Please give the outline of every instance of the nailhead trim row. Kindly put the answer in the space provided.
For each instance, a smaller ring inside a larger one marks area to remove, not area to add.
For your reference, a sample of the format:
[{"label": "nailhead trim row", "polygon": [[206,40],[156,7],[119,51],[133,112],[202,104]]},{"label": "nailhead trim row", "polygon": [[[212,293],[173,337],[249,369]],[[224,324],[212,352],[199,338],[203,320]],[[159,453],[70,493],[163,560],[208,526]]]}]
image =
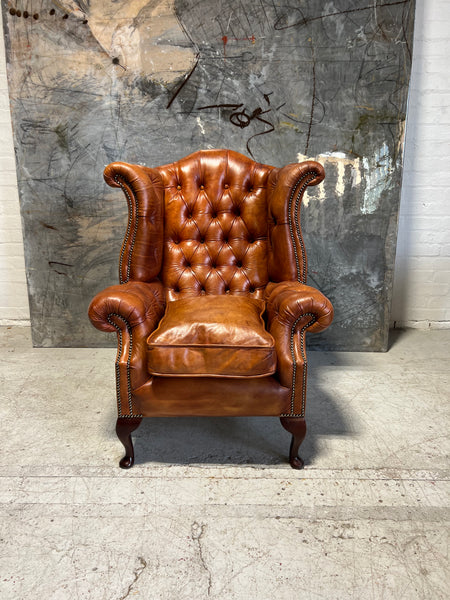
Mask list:
[{"label": "nailhead trim row", "polygon": [[[293,363],[292,388],[291,397],[291,412],[280,416],[300,417],[304,418],[306,399],[306,386],[307,364],[304,344],[305,340],[304,334],[307,328],[317,320],[313,313],[307,313],[297,318],[291,329],[290,346]],[[289,229],[293,247],[297,271],[297,281],[301,283],[306,283],[306,252],[303,243],[299,221],[299,216],[300,200],[305,189],[316,177],[316,173],[309,171],[297,181],[291,193],[289,200],[288,213]],[[302,329],[300,333],[301,353],[304,363],[302,389],[302,399],[301,414],[294,414],[295,387],[296,381],[296,366],[294,348],[294,336],[295,328],[299,320],[306,316],[311,316],[312,318]],[[302,258],[302,271],[300,268],[299,258],[295,241],[291,214],[292,202],[296,193],[294,213],[295,226],[298,238],[301,246]],[[303,178],[308,178],[306,180],[297,193],[297,189]]]},{"label": "nailhead trim row", "polygon": [[[290,345],[293,367],[291,401],[291,412],[280,415],[286,417],[299,417],[304,418],[305,411],[306,397],[307,364],[305,349],[305,330],[317,320],[316,315],[312,313],[305,313],[297,318],[293,324],[291,330]],[[295,405],[294,407],[296,376],[296,369],[297,367],[295,359],[294,342],[295,329],[298,321],[309,315],[312,318],[303,327],[300,332],[300,348],[304,366],[303,370],[302,393],[302,397],[301,414],[294,414]]]},{"label": "nailhead trim row", "polygon": [[[303,243],[298,219],[299,213],[300,199],[305,189],[316,177],[316,173],[309,171],[297,181],[290,195],[288,209],[288,215],[289,229],[293,247],[297,271],[297,281],[304,284],[306,280],[306,252]],[[302,257],[302,271],[300,268],[298,253],[295,241],[291,213],[292,202],[295,194],[300,183],[307,176],[312,175],[311,179],[307,179],[298,192],[295,201],[294,217],[296,230],[301,247]]]},{"label": "nailhead trim row", "polygon": [[[118,417],[123,418],[129,418],[142,417],[142,414],[133,414],[133,410],[131,390],[130,365],[133,345],[132,328],[126,319],[117,313],[110,313],[107,318],[108,322],[117,330],[119,339],[119,344],[116,362],[115,364],[116,376],[116,392],[118,411]],[[127,393],[129,412],[130,414],[123,415],[121,407],[120,380],[120,370],[119,357],[121,356],[123,347],[122,329],[110,318],[113,316],[122,320],[125,324],[130,337],[130,346],[127,361]]]},{"label": "nailhead trim row", "polygon": [[[130,195],[127,188],[117,175],[116,175],[114,179],[116,183],[120,186],[126,197],[129,211],[128,222],[127,229],[121,251],[119,262],[119,280],[120,284],[128,282],[130,274],[131,263],[138,227],[138,201],[133,192],[133,201]],[[135,224],[132,236],[131,247],[130,246],[126,270],[126,279],[123,281],[122,274],[123,259],[130,235],[133,216],[135,216]],[[135,215],[133,215],[134,207],[136,207]]]}]

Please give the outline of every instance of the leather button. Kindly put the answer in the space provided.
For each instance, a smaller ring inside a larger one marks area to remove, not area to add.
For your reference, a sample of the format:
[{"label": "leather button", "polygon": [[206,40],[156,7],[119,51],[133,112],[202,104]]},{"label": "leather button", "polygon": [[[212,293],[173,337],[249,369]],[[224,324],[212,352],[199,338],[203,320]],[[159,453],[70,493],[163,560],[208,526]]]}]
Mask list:
[{"label": "leather button", "polygon": [[204,185],[200,185],[200,189],[203,190],[204,189]]},{"label": "leather button", "polygon": [[177,185],[177,189],[180,190],[181,190],[181,185]]},{"label": "leather button", "polygon": [[229,184],[225,184],[224,187],[225,189],[229,189]]}]

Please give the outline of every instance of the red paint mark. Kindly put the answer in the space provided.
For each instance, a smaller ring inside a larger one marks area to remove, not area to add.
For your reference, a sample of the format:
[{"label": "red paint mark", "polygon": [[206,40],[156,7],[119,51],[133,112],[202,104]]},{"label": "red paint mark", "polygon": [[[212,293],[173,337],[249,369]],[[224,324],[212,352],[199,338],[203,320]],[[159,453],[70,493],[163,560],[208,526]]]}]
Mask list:
[{"label": "red paint mark", "polygon": [[253,43],[253,45],[256,41],[256,39],[254,35],[250,36],[252,37],[238,38],[230,38],[234,41],[249,41]]},{"label": "red paint mark", "polygon": [[241,38],[229,38],[225,35],[222,37],[223,47],[224,58],[226,58],[226,46],[229,40],[238,41],[249,41],[253,44],[255,44],[256,40],[254,33],[251,37]]},{"label": "red paint mark", "polygon": [[226,58],[226,45],[228,41],[228,37],[225,35],[222,37],[223,45],[224,58]]}]

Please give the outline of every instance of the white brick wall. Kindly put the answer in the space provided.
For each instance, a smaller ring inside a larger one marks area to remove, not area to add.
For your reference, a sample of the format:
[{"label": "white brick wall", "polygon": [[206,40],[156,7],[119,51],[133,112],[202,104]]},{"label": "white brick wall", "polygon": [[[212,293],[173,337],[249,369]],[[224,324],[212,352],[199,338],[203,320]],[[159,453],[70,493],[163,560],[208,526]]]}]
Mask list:
[{"label": "white brick wall", "polygon": [[[13,144],[7,84],[4,45],[2,41],[0,45],[0,170],[1,174],[0,183],[0,325],[4,325],[16,323],[23,324],[29,324],[29,310],[23,250],[22,230],[18,197]],[[0,27],[2,26],[0,11]]]},{"label": "white brick wall", "polygon": [[392,311],[392,320],[397,326],[430,327],[450,327],[450,80],[448,76],[448,64],[450,57],[450,0],[417,0],[416,11],[413,63],[411,77],[404,160],[404,169]]},{"label": "white brick wall", "polygon": [[[402,195],[392,314],[392,320],[397,326],[450,327],[450,82],[447,66],[450,56],[450,0],[417,0],[413,66],[411,80]],[[0,168],[3,176],[0,182],[0,323],[25,322],[29,319],[22,241],[7,90],[3,44],[0,44]]]}]

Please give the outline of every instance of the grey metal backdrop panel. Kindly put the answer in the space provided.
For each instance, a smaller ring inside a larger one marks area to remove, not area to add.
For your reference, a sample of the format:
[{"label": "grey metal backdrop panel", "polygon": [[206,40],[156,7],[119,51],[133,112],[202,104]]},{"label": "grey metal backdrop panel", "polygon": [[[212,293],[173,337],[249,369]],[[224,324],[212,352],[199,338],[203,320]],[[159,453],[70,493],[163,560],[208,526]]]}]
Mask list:
[{"label": "grey metal backdrop panel", "polygon": [[287,3],[283,0],[82,0],[39,1],[2,1],[9,83],[34,344],[38,346],[95,346],[115,343],[111,336],[101,335],[89,325],[85,312],[92,296],[102,288],[117,281],[117,259],[126,219],[125,199],[102,182],[103,167],[115,159],[151,165],[166,164],[200,148],[230,148],[277,166],[309,157],[322,161],[326,170],[326,182],[310,192],[303,208],[302,220],[309,257],[310,282],[331,297],[336,309],[335,323],[327,332],[309,338],[312,347],[354,350],[381,350],[386,349],[400,192],[403,136],[412,47],[414,2],[410,0],[300,0]]}]

